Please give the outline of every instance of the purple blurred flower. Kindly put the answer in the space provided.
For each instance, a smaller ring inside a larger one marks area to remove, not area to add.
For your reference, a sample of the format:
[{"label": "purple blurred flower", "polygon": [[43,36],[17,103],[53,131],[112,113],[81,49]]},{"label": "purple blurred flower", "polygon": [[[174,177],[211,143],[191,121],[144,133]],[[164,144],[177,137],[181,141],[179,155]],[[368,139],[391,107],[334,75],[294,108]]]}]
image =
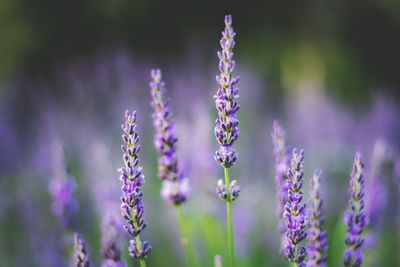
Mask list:
[{"label": "purple blurred flower", "polygon": [[307,263],[307,267],[326,267],[327,252],[328,248],[327,238],[327,234],[324,228],[324,217],[323,202],[320,195],[320,183],[321,171],[317,169],[314,173],[313,178],[311,182],[310,203],[308,211],[308,222],[309,226],[308,237],[308,250],[309,260]]},{"label": "purple blurred flower", "polygon": [[303,165],[304,151],[302,150],[298,151],[295,147],[292,153],[291,165],[287,173],[288,196],[283,215],[286,220],[287,232],[286,231],[287,241],[284,251],[290,262],[298,263],[296,264],[301,267],[305,266],[304,260],[307,254],[306,248],[299,246],[300,242],[305,239],[307,235],[305,231],[307,215],[306,212],[306,204],[302,204],[303,194],[302,188],[303,184],[303,178],[304,174],[303,169]]},{"label": "purple blurred flower", "polygon": [[129,113],[129,111],[125,111],[125,122],[122,126],[124,133],[122,136],[124,143],[121,147],[123,152],[124,167],[120,168],[120,179],[123,183],[122,188],[123,195],[121,199],[122,201],[121,208],[122,214],[126,221],[125,229],[133,237],[130,241],[129,251],[131,256],[137,259],[143,259],[147,256],[151,249],[151,247],[147,241],[140,241],[140,234],[146,226],[143,216],[144,210],[144,206],[142,201],[143,197],[142,187],[145,180],[144,176],[142,173],[142,168],[138,165],[139,161],[138,154],[140,150],[139,140],[139,136],[136,130],[136,112]]},{"label": "purple blurred flower", "polygon": [[363,245],[366,250],[375,250],[377,243],[377,239],[379,228],[383,220],[383,212],[388,200],[388,193],[383,183],[383,166],[388,157],[388,147],[385,141],[378,139],[374,145],[372,156],[371,168],[365,180],[365,212],[368,226],[368,230],[364,237],[364,243]]},{"label": "purple blurred flower", "polygon": [[102,257],[103,259],[101,267],[126,267],[125,263],[121,259],[121,251],[118,242],[120,226],[115,218],[111,214],[106,217],[102,225]]},{"label": "purple blurred flower", "polygon": [[66,177],[61,179],[54,179],[50,182],[49,186],[49,190],[53,198],[52,209],[55,215],[59,218],[62,223],[64,227],[70,227],[72,222],[73,216],[78,210],[79,208],[78,202],[76,200],[73,195],[76,190],[76,183],[72,178]]},{"label": "purple blurred flower", "polygon": [[[397,178],[400,178],[400,161],[400,157],[395,160],[395,164],[394,168],[395,174],[397,177]],[[400,184],[400,179],[398,180],[399,186]]]},{"label": "purple blurred flower", "polygon": [[90,256],[87,250],[85,241],[84,241],[78,233],[76,233],[74,237],[75,253],[75,262],[74,266],[79,267],[89,267],[90,265]]},{"label": "purple blurred flower", "polygon": [[286,234],[285,236],[286,229],[285,222],[283,216],[284,211],[287,200],[288,191],[287,182],[287,173],[290,162],[289,155],[286,143],[286,139],[285,132],[277,120],[273,121],[273,131],[271,135],[274,147],[275,167],[275,179],[277,190],[277,212],[279,220],[278,227],[279,231],[282,233],[281,248],[282,251],[286,243]]},{"label": "purple blurred flower", "polygon": [[73,220],[73,216],[79,209],[79,205],[77,201],[74,196],[74,192],[76,191],[76,184],[73,178],[69,176],[66,172],[64,162],[64,152],[61,143],[58,141],[54,141],[52,145],[53,155],[54,163],[53,161],[54,168],[53,172],[54,178],[50,181],[49,186],[49,191],[52,197],[53,201],[51,206],[54,214],[58,217],[64,227],[70,228]]},{"label": "purple blurred flower", "polygon": [[216,151],[215,156],[216,161],[223,167],[228,168],[234,164],[238,156],[232,147],[233,143],[239,138],[239,129],[238,127],[239,121],[236,114],[240,107],[237,101],[239,91],[237,85],[240,77],[231,77],[235,66],[235,62],[233,59],[233,53],[232,51],[235,45],[234,37],[236,35],[232,27],[232,17],[229,15],[225,17],[225,29],[222,33],[222,37],[220,43],[222,50],[218,52],[220,74],[216,76],[219,87],[215,96],[215,102],[218,113],[218,118],[216,121],[214,132],[217,140],[220,146],[219,150]]},{"label": "purple blurred flower", "polygon": [[345,215],[345,223],[347,226],[347,232],[345,241],[347,248],[344,253],[344,265],[347,267],[357,267],[361,266],[363,259],[361,248],[364,242],[362,234],[366,225],[366,220],[364,208],[364,178],[363,173],[364,167],[361,161],[361,154],[357,151],[351,175],[349,193],[350,194],[349,209]]},{"label": "purple blurred flower", "polygon": [[167,99],[165,85],[162,79],[162,75],[161,70],[157,69],[151,71],[151,80],[150,84],[152,99],[151,104],[153,108],[153,123],[156,131],[154,139],[154,144],[159,156],[158,163],[158,173],[163,182],[161,193],[162,197],[172,202],[173,204],[178,205],[184,202],[187,198],[190,188],[188,178],[184,177],[178,163],[177,152],[177,139],[175,123],[172,118],[172,111],[169,105],[169,99]]},{"label": "purple blurred flower", "polygon": [[383,140],[380,139],[375,142],[373,150],[371,168],[365,181],[365,209],[368,221],[368,225],[370,230],[367,235],[366,240],[367,241],[365,245],[367,248],[367,243],[369,243],[368,246],[372,246],[375,242],[374,232],[376,231],[382,217],[382,212],[387,202],[387,193],[385,188],[382,182],[382,172],[383,166],[385,162],[388,158],[388,148],[386,144]]},{"label": "purple blurred flower", "polygon": [[[395,164],[394,168],[394,172],[395,176],[394,179],[397,186],[397,199],[400,199],[400,157],[397,156],[394,163]],[[397,225],[400,226],[400,205],[397,205],[397,215],[396,222],[397,220]],[[397,234],[399,240],[400,238],[400,227],[397,227]]]}]

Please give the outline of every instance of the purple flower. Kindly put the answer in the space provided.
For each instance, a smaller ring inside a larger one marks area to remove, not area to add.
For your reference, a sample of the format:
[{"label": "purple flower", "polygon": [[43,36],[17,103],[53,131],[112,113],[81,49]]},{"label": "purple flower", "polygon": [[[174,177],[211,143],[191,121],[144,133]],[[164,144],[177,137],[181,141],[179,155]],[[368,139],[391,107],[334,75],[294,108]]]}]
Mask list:
[{"label": "purple flower", "polygon": [[153,108],[153,123],[156,131],[154,139],[154,144],[159,157],[158,162],[158,174],[163,182],[161,193],[162,197],[172,202],[173,204],[178,205],[184,202],[187,198],[190,188],[188,178],[184,177],[178,163],[178,159],[176,154],[177,150],[177,139],[175,123],[172,118],[172,111],[169,105],[169,99],[167,99],[165,85],[162,79],[162,75],[161,70],[157,69],[151,71],[151,80],[150,84],[152,99],[151,104]]},{"label": "purple flower", "polygon": [[324,217],[323,202],[320,195],[320,182],[321,172],[320,170],[316,170],[311,181],[310,202],[308,212],[308,222],[309,226],[308,237],[308,250],[309,260],[307,263],[307,267],[326,267],[327,251],[328,247],[327,238],[327,234],[324,228]]},{"label": "purple flower", "polygon": [[[400,157],[396,159],[395,158],[395,163],[393,164],[395,164],[394,168],[395,174],[397,177],[398,178],[400,178]],[[400,185],[400,180],[398,181],[399,183]]]},{"label": "purple flower", "polygon": [[64,178],[57,178],[52,180],[49,185],[49,190],[51,194],[53,199],[52,206],[53,213],[59,218],[61,222],[64,227],[68,228],[72,225],[73,216],[79,209],[79,205],[77,201],[74,196],[74,192],[76,191],[76,184],[74,180],[68,176]]},{"label": "purple flower", "polygon": [[75,253],[75,265],[73,266],[80,267],[89,267],[90,265],[90,256],[87,250],[85,241],[84,241],[78,233],[76,233],[74,237]]},{"label": "purple flower", "polygon": [[[236,180],[232,180],[230,183],[230,200],[231,202],[238,198],[240,193],[240,188]],[[219,197],[224,200],[227,200],[228,196],[226,189],[226,187],[222,180],[223,179],[219,179],[217,183],[217,185],[216,192]]]},{"label": "purple flower", "polygon": [[64,227],[70,228],[73,221],[73,215],[79,211],[79,205],[77,201],[74,196],[74,192],[76,191],[76,185],[75,180],[66,173],[64,162],[64,153],[62,145],[60,141],[56,141],[52,144],[54,163],[54,168],[53,172],[55,177],[50,181],[49,186],[49,191],[52,197],[53,201],[51,206],[53,212],[59,219]]},{"label": "purple flower", "polygon": [[347,232],[345,242],[347,247],[344,253],[344,265],[347,267],[357,267],[361,266],[363,259],[361,248],[364,242],[362,235],[366,225],[366,219],[364,209],[364,178],[363,173],[364,167],[361,161],[361,154],[357,151],[351,175],[349,193],[350,194],[349,209],[345,215],[345,223],[347,226]]},{"label": "purple flower", "polygon": [[103,260],[101,266],[104,267],[126,267],[125,263],[121,259],[121,253],[118,241],[120,226],[115,218],[111,215],[105,217],[105,219],[102,225],[102,256]]},{"label": "purple flower", "polygon": [[364,249],[373,250],[376,245],[376,237],[383,218],[382,213],[387,203],[388,195],[383,182],[383,168],[385,163],[389,158],[388,154],[389,150],[385,141],[379,138],[374,145],[370,167],[365,180],[365,211],[368,227],[368,231],[365,236]]},{"label": "purple flower", "polygon": [[239,91],[237,85],[240,77],[231,77],[235,66],[235,62],[233,59],[233,53],[232,51],[235,45],[234,37],[236,35],[232,27],[232,17],[229,15],[225,17],[225,29],[222,33],[222,37],[220,43],[222,50],[218,52],[220,74],[215,77],[219,85],[216,95],[214,95],[216,107],[218,111],[218,118],[216,122],[214,130],[215,136],[220,146],[219,150],[216,151],[215,156],[217,163],[226,168],[228,168],[234,164],[238,156],[232,146],[239,136],[239,129],[238,127],[239,121],[236,114],[240,107],[237,101]]},{"label": "purple flower", "polygon": [[145,181],[144,175],[142,173],[142,168],[138,166],[139,161],[138,154],[140,150],[139,140],[139,136],[136,130],[136,112],[129,113],[129,111],[125,111],[125,122],[122,126],[124,133],[122,136],[124,143],[121,147],[123,153],[124,167],[120,168],[120,179],[123,183],[122,188],[123,195],[121,199],[122,201],[121,208],[122,214],[126,221],[125,229],[133,237],[130,241],[129,251],[131,256],[137,259],[145,259],[152,247],[145,241],[141,241],[139,236],[146,226],[143,216],[144,211],[142,186]]},{"label": "purple flower", "polygon": [[295,147],[292,153],[291,165],[287,173],[288,196],[283,215],[286,221],[287,232],[286,230],[287,242],[284,251],[290,262],[293,262],[302,267],[305,266],[304,260],[307,254],[306,248],[299,246],[300,242],[305,239],[307,235],[305,231],[306,223],[306,204],[302,204],[303,194],[302,188],[303,184],[303,178],[304,174],[303,169],[303,165],[304,151],[302,150],[298,151]]},{"label": "purple flower", "polygon": [[290,162],[288,150],[287,148],[285,132],[277,120],[273,121],[273,131],[271,135],[274,147],[275,167],[275,180],[277,188],[277,212],[279,219],[278,229],[282,234],[281,247],[282,251],[286,243],[286,228],[283,216],[284,211],[287,200],[288,191],[287,184],[287,173]]},{"label": "purple flower", "polygon": [[126,267],[126,264],[122,261],[117,261],[110,259],[107,259],[103,260],[101,267]]}]

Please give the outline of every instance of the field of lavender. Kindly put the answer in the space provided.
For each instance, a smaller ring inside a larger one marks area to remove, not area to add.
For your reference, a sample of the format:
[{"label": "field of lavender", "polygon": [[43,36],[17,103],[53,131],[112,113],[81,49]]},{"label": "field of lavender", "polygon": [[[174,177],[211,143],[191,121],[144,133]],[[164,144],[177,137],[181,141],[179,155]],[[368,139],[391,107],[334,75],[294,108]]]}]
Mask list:
[{"label": "field of lavender", "polygon": [[[0,267],[26,266],[35,267],[59,266],[148,267],[202,266],[219,267],[339,266],[400,267],[400,111],[398,99],[378,90],[366,99],[365,93],[349,92],[350,105],[329,94],[325,81],[327,71],[311,46],[305,45],[299,48],[295,57],[288,56],[281,63],[281,89],[278,94],[260,66],[240,55],[240,31],[235,32],[241,21],[228,15],[220,18],[220,27],[214,30],[222,33],[211,46],[217,54],[210,60],[203,58],[197,46],[191,47],[182,61],[160,63],[163,68],[135,58],[129,51],[123,49],[112,53],[98,53],[93,59],[60,67],[51,83],[45,79],[30,83],[30,79],[4,83],[0,98]],[[49,86],[56,88],[54,94],[47,94]]]}]

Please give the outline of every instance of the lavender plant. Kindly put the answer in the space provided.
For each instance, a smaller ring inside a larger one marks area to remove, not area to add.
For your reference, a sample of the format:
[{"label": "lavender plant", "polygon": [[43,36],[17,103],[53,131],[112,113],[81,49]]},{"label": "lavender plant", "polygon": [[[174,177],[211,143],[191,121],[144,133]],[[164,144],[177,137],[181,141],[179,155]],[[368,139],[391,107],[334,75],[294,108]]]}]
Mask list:
[{"label": "lavender plant", "polygon": [[349,205],[349,209],[345,215],[345,223],[347,226],[347,232],[345,242],[347,247],[345,251],[343,260],[346,267],[358,267],[362,265],[363,260],[362,247],[364,240],[362,236],[364,229],[366,226],[366,218],[364,210],[364,177],[363,175],[364,167],[361,161],[361,154],[357,151],[355,158],[351,175],[349,192],[350,198]]},{"label": "lavender plant", "polygon": [[232,75],[235,65],[233,58],[233,49],[235,45],[234,38],[236,34],[232,27],[232,18],[230,14],[225,17],[225,26],[220,43],[222,50],[217,53],[219,60],[219,66],[220,74],[216,76],[219,87],[215,96],[215,102],[218,113],[218,117],[216,121],[214,131],[216,139],[220,147],[215,153],[215,159],[220,166],[224,168],[225,184],[222,180],[218,180],[217,195],[226,201],[227,211],[228,235],[228,246],[230,266],[235,266],[234,236],[233,232],[232,209],[232,201],[238,197],[240,192],[240,188],[235,180],[230,183],[229,168],[237,161],[237,155],[232,146],[239,137],[239,133],[237,113],[240,107],[237,101],[239,91],[237,85],[239,81],[239,77],[233,77]]},{"label": "lavender plant", "polygon": [[320,181],[322,172],[320,170],[316,170],[311,181],[310,203],[308,210],[308,222],[309,226],[308,237],[308,251],[309,259],[307,263],[307,267],[326,267],[327,253],[328,248],[327,235],[326,231],[324,229],[324,218],[323,201],[320,195]]},{"label": "lavender plant", "polygon": [[190,188],[188,178],[184,176],[178,162],[178,158],[176,154],[177,150],[177,138],[175,122],[172,118],[172,110],[169,105],[169,100],[166,95],[166,91],[165,84],[162,80],[162,74],[160,69],[155,69],[151,71],[151,80],[150,85],[152,100],[151,104],[153,108],[153,123],[155,130],[154,144],[158,155],[158,174],[162,181],[161,195],[165,199],[173,204],[176,208],[177,215],[182,233],[182,243],[186,253],[189,262],[191,266],[198,266],[198,262],[189,238],[187,227],[186,218],[180,205],[186,201]]},{"label": "lavender plant", "polygon": [[287,173],[288,196],[283,215],[285,219],[287,228],[286,232],[287,240],[284,252],[290,262],[293,262],[295,267],[302,267],[306,266],[305,259],[307,252],[305,247],[300,246],[300,242],[305,239],[307,235],[305,231],[307,215],[306,212],[306,204],[302,204],[303,194],[302,188],[303,184],[303,175],[304,177],[303,167],[304,151],[302,150],[298,151],[295,147],[292,152],[291,165]]},{"label": "lavender plant", "polygon": [[85,241],[82,238],[77,232],[74,237],[75,255],[75,261],[74,266],[79,267],[89,267],[90,265],[90,256],[87,250]]},{"label": "lavender plant", "polygon": [[285,207],[287,200],[288,191],[287,184],[287,172],[290,162],[286,141],[285,131],[276,119],[273,123],[273,131],[271,135],[272,137],[274,147],[275,167],[275,181],[277,189],[277,213],[279,221],[278,226],[278,230],[282,233],[281,245],[282,252],[286,243],[286,228],[284,219],[283,215]]},{"label": "lavender plant", "polygon": [[121,208],[122,214],[126,222],[125,228],[132,237],[130,241],[129,252],[132,257],[139,260],[142,267],[146,267],[145,259],[151,250],[151,247],[147,241],[141,241],[140,235],[146,226],[143,216],[144,211],[142,187],[145,180],[144,176],[142,173],[142,168],[138,166],[139,160],[138,154],[140,150],[139,140],[139,136],[136,129],[136,112],[125,111],[125,121],[122,127],[124,133],[122,137],[124,143],[121,147],[123,154],[124,167],[119,169],[120,174],[120,179],[123,183],[122,188],[123,195],[121,199],[122,201]]}]

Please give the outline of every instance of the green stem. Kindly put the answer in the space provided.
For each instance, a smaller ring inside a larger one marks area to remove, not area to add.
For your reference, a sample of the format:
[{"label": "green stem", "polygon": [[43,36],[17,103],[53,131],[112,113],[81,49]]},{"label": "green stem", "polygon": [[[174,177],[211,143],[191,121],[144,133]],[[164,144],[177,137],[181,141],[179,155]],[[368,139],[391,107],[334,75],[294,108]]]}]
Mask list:
[{"label": "green stem", "polygon": [[184,213],[182,208],[181,205],[177,205],[176,208],[177,215],[179,223],[181,230],[182,238],[181,242],[187,258],[190,267],[200,267],[192,244],[190,240],[188,231],[186,226],[187,226]]},{"label": "green stem", "polygon": [[[297,262],[298,259],[298,245],[295,245],[294,248],[295,252],[294,250],[295,259]],[[296,262],[295,262],[293,264],[294,267],[298,267],[298,263]]]},{"label": "green stem", "polygon": [[[135,239],[137,246],[137,247],[140,252],[141,248],[141,242],[140,237],[138,234],[135,238]],[[146,263],[144,259],[140,259],[139,262],[140,262],[140,266],[142,267],[146,267]],[[135,227],[137,227],[137,223],[135,221],[134,223]]]},{"label": "green stem", "polygon": [[140,266],[142,267],[146,267],[146,263],[144,259],[141,259],[140,262]]},{"label": "green stem", "polygon": [[228,251],[230,266],[233,267],[235,266],[235,259],[234,238],[233,224],[232,215],[232,206],[230,188],[230,181],[228,168],[224,168],[225,183],[226,187],[227,197],[226,204],[227,212],[227,216],[228,236]]}]

